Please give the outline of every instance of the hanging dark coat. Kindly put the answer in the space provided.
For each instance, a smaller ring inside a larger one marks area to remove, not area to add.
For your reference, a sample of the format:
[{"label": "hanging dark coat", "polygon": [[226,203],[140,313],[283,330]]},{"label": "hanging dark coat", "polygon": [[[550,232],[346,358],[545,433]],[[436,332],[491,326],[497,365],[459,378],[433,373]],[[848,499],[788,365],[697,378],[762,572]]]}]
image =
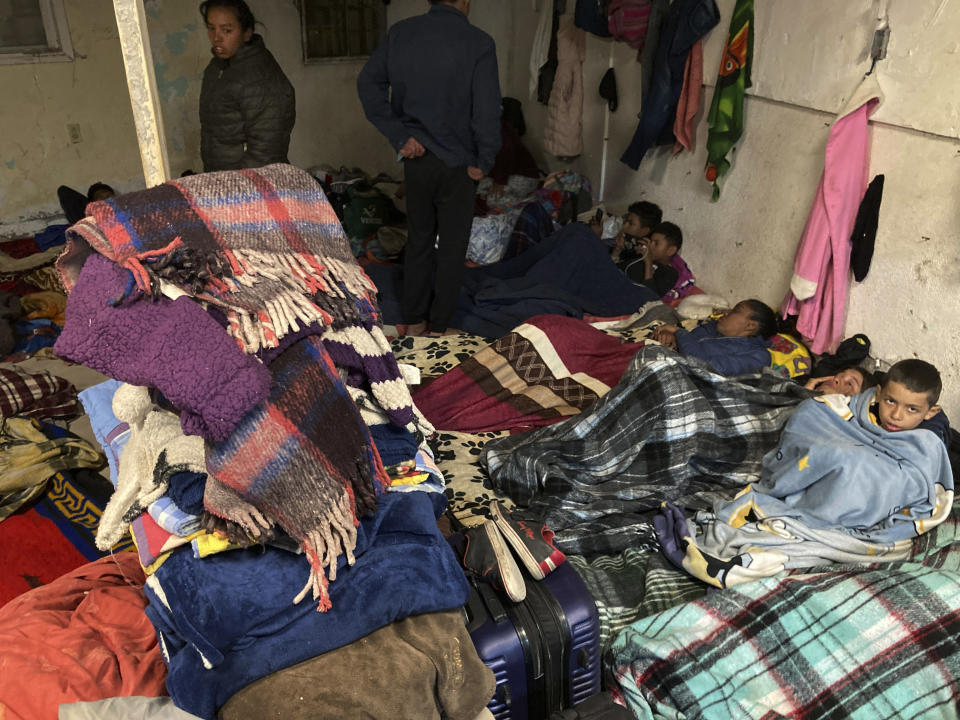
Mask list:
[{"label": "hanging dark coat", "polygon": [[720,16],[715,0],[674,0],[671,6],[662,31],[652,77],[652,85],[643,105],[637,129],[629,146],[621,157],[621,161],[636,170],[648,149],[659,142],[663,134],[669,135],[666,140],[672,143],[672,127],[682,87],[685,64],[692,45],[719,22]]}]

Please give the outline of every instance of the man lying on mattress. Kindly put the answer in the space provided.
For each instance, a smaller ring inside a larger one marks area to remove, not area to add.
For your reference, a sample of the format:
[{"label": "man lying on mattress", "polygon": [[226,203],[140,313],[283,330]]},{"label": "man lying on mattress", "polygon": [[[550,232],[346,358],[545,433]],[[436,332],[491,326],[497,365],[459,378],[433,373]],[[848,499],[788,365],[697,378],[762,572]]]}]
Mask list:
[{"label": "man lying on mattress", "polygon": [[662,547],[671,560],[699,579],[721,588],[775,574],[786,568],[809,567],[830,562],[867,563],[908,559],[913,539],[945,521],[953,505],[953,480],[946,448],[950,425],[937,403],[942,388],[939,373],[933,365],[914,358],[896,363],[879,386],[854,396],[824,395],[801,402],[785,427],[778,447],[764,456],[760,481],[747,486],[731,501],[717,501],[712,512],[700,512],[688,523],[680,509],[668,504],[655,522]]}]

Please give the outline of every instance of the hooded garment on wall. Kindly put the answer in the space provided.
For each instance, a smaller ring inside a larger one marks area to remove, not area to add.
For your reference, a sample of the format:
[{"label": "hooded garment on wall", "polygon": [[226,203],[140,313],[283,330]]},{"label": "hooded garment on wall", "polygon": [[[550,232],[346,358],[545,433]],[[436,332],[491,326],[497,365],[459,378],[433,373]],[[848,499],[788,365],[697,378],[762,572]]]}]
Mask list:
[{"label": "hooded garment on wall", "polygon": [[546,126],[544,130],[544,149],[556,157],[573,157],[579,155],[583,148],[582,134],[583,116],[583,76],[582,67],[585,57],[585,32],[575,26],[573,19],[569,16],[562,19],[557,35],[558,51],[558,63],[554,83],[550,96]]},{"label": "hooded garment on wall", "polygon": [[833,350],[843,335],[851,256],[851,237],[858,207],[867,185],[869,158],[869,137],[868,119],[882,101],[883,95],[874,73],[864,78],[833,124],[826,145],[824,170],[796,254],[790,288],[781,305],[783,316],[797,315],[797,328],[807,341],[812,352],[819,354]]}]

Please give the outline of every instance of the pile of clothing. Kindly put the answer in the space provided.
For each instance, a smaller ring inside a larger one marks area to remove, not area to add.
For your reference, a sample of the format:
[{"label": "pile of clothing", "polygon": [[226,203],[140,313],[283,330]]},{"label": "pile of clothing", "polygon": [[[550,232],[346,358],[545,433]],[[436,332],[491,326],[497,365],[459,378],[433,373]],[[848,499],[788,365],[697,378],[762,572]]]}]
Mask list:
[{"label": "pile of clothing", "polygon": [[[237,691],[265,674],[340,647],[405,616],[460,608],[468,594],[463,572],[435,524],[445,504],[442,479],[423,440],[432,430],[416,409],[382,328],[373,284],[357,264],[336,215],[312,176],[281,163],[257,169],[195,175],[89,205],[90,216],[73,226],[57,268],[68,295],[65,326],[54,349],[60,357],[92,367],[115,380],[107,395],[116,432],[100,438],[112,459],[117,488],[98,530],[98,546],[108,547],[133,525],[143,558],[144,530],[172,517],[181,542],[167,543],[146,563],[148,608],[169,668],[168,691],[181,708],[209,717]],[[300,601],[310,594],[319,613]],[[124,434],[123,447],[110,447]]]}]

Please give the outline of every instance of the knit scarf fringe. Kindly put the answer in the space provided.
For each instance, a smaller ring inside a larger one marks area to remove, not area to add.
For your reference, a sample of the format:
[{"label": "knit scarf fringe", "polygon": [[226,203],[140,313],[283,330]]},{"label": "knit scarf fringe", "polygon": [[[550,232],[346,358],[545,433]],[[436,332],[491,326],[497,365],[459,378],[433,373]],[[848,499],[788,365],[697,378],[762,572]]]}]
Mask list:
[{"label": "knit scarf fringe", "polygon": [[313,600],[317,602],[317,610],[324,613],[332,607],[329,592],[329,583],[336,579],[338,559],[342,551],[349,566],[355,563],[354,551],[357,539],[356,520],[353,514],[353,502],[348,491],[344,492],[317,528],[308,532],[301,543],[310,564],[311,570],[306,584],[293,600],[293,604],[299,604],[310,591]]},{"label": "knit scarf fringe", "polygon": [[[233,274],[219,278],[211,276],[198,298],[223,308],[227,316],[229,333],[247,354],[277,346],[281,338],[313,323],[329,326],[359,325],[370,321],[357,299],[376,295],[376,286],[357,264],[344,262],[338,259],[299,253],[277,254],[245,249],[222,252]],[[168,271],[164,278],[183,288],[186,278],[180,278]]]}]

